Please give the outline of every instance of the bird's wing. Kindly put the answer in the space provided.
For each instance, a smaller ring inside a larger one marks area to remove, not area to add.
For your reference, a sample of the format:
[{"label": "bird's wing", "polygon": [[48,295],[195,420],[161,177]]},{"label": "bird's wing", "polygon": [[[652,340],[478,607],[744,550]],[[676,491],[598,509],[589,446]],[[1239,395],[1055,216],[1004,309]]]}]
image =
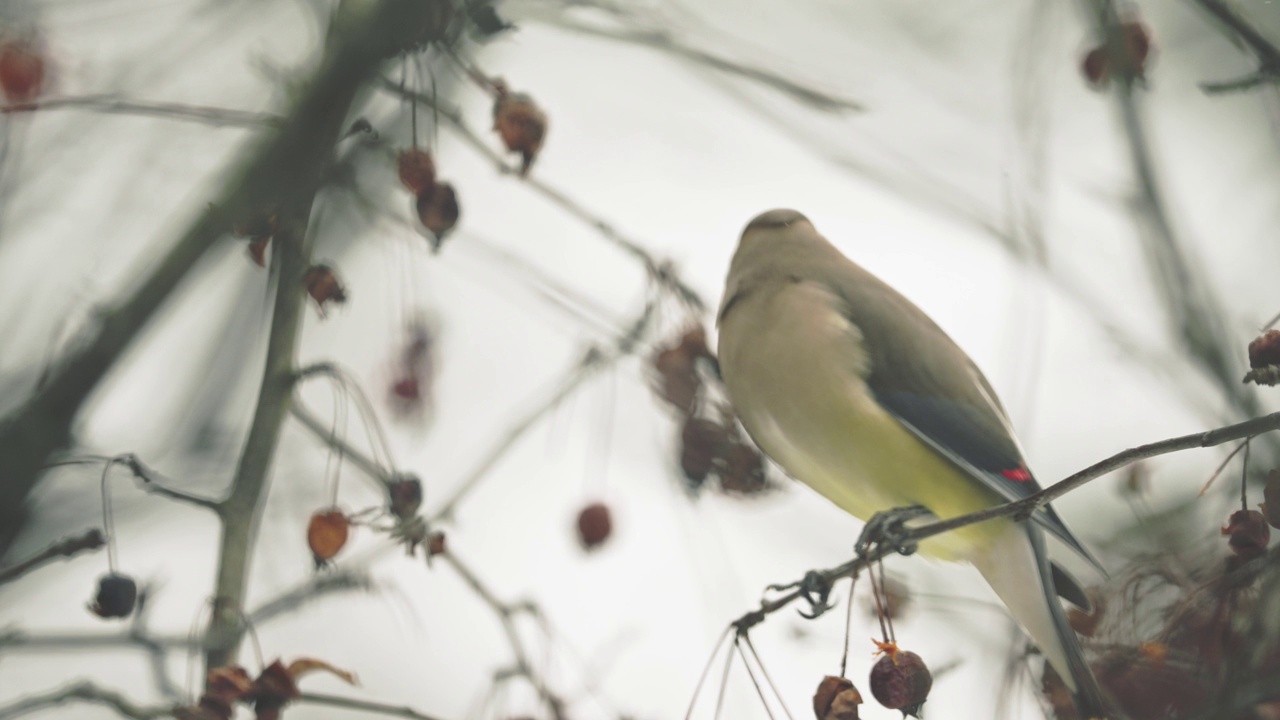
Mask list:
[{"label": "bird's wing", "polygon": [[[1024,498],[1042,489],[1027,468],[1005,413],[989,383],[966,354],[932,320],[907,299],[869,273],[859,283],[844,283],[834,278],[826,283],[846,301],[845,314],[863,334],[871,366],[865,379],[877,402],[913,434],[1002,497],[1011,501]],[[1101,570],[1100,565],[1071,533],[1054,510],[1046,505],[1032,516],[1035,521]],[[897,318],[893,328],[887,327],[883,318]],[[897,306],[887,313],[884,304]]]}]

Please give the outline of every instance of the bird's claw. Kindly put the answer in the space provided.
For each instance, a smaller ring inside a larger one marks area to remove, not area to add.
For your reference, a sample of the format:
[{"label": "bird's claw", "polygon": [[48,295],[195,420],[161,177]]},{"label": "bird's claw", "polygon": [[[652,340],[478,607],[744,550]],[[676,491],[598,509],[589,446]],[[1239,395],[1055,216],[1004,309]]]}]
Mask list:
[{"label": "bird's claw", "polygon": [[888,547],[898,554],[911,556],[918,548],[918,542],[908,536],[907,522],[931,513],[923,506],[916,505],[892,509],[874,514],[864,527],[855,545],[855,552],[859,558],[866,558],[872,546]]},{"label": "bird's claw", "polygon": [[801,580],[793,583],[768,585],[767,590],[775,592],[783,592],[796,590],[801,598],[810,605],[810,611],[800,610],[798,614],[807,619],[815,619],[834,607],[835,603],[830,600],[830,594],[832,590],[832,582],[818,571],[809,570]]}]

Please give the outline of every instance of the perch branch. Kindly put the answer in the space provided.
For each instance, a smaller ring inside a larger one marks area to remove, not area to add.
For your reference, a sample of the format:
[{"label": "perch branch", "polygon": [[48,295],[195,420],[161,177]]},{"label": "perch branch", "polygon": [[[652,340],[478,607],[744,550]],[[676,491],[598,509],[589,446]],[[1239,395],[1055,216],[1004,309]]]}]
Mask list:
[{"label": "perch branch", "polygon": [[[1019,521],[1026,520],[1039,508],[1097,478],[1141,460],[1189,449],[1211,447],[1280,429],[1280,412],[1204,432],[1180,436],[1127,449],[1098,462],[1028,497],[957,517],[910,528],[902,533],[902,540],[917,541],[966,526],[1002,517],[1011,517]],[[769,615],[804,597],[804,591],[797,582],[795,588],[776,598],[761,601],[760,607],[733,621],[732,626],[743,632],[760,623]],[[836,567],[815,572],[817,576],[828,585],[859,572],[871,563],[893,552],[891,548],[877,544],[870,549],[865,557],[857,557]]]},{"label": "perch branch", "polygon": [[100,549],[105,543],[105,538],[99,529],[95,528],[76,535],[66,537],[50,545],[33,556],[6,568],[0,569],[0,584],[12,581],[40,566],[60,558],[69,558],[83,551]]}]

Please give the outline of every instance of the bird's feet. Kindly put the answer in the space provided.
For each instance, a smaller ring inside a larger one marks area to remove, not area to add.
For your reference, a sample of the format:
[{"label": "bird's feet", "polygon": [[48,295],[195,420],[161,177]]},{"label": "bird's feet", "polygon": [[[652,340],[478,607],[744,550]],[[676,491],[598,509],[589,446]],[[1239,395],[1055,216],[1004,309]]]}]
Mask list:
[{"label": "bird's feet", "polygon": [[799,582],[782,585],[768,585],[768,591],[783,591],[796,590],[802,599],[810,605],[810,611],[799,610],[799,614],[806,619],[814,619],[836,606],[829,598],[832,591],[832,582],[820,572],[810,570]]},{"label": "bird's feet", "polygon": [[866,523],[855,545],[855,552],[858,557],[866,558],[872,546],[886,547],[901,555],[912,555],[918,548],[918,543],[909,537],[906,524],[912,520],[932,513],[923,506],[916,505],[896,508],[877,513]]}]

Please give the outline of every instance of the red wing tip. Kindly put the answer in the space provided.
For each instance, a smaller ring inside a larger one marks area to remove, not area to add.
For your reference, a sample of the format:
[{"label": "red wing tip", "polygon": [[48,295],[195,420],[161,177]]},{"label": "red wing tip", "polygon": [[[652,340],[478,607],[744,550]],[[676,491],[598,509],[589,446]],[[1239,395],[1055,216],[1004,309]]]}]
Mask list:
[{"label": "red wing tip", "polygon": [[1027,468],[1023,467],[1019,467],[1014,469],[1006,470],[1000,472],[1001,476],[1011,481],[1018,482],[1027,482],[1033,479],[1031,474]]}]

